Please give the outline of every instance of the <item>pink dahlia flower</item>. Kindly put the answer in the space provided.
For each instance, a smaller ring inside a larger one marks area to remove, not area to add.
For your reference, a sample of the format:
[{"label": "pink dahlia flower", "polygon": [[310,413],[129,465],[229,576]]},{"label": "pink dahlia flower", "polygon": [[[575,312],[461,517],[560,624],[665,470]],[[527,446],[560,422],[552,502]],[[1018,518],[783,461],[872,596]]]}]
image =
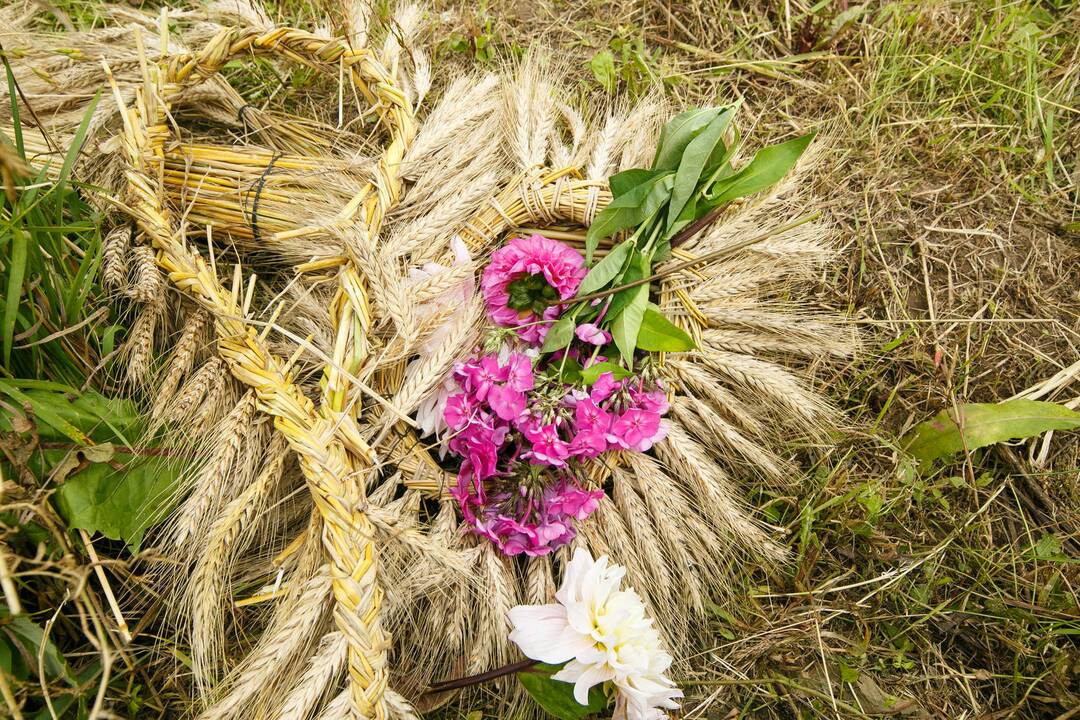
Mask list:
[{"label": "pink dahlia flower", "polygon": [[549,323],[558,317],[562,310],[561,302],[573,297],[587,272],[582,255],[566,244],[538,235],[527,238],[516,238],[495,252],[483,273],[481,287],[492,319],[498,326],[517,327],[522,338],[530,344],[540,344],[546,334]]}]

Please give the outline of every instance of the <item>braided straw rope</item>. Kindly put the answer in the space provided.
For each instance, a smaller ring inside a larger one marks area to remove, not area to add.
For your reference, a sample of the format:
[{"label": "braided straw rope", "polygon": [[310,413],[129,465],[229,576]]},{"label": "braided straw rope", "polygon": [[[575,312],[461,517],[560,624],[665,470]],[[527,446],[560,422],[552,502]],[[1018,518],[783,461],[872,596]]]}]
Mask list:
[{"label": "braided straw rope", "polygon": [[355,427],[360,403],[352,401],[350,380],[365,358],[361,342],[370,319],[361,276],[351,262],[341,269],[339,289],[331,309],[335,332],[334,361],[323,378],[322,407],[319,412],[293,381],[286,365],[267,350],[264,337],[244,322],[239,269],[230,292],[203,259],[184,244],[163,205],[160,193],[165,141],[169,134],[165,119],[168,103],[184,89],[212,77],[233,57],[274,53],[322,69],[347,67],[358,89],[380,112],[391,136],[373,181],[339,216],[342,232],[358,234],[365,243],[378,231],[388,209],[398,200],[402,186],[396,170],[416,130],[405,97],[367,49],[352,49],[344,40],[323,38],[286,27],[267,31],[223,28],[199,53],[165,57],[160,68],[148,67],[145,86],[137,91],[133,107],[128,108],[113,84],[124,123],[121,142],[127,162],[128,210],[157,251],[157,262],[173,283],[213,314],[219,352],[237,379],[255,390],[260,408],[274,417],[274,424],[297,453],[315,503],[323,519],[323,543],[330,560],[335,601],[334,620],[349,643],[350,699],[359,718],[387,718],[387,652],[391,644],[378,615],[383,592],[377,583],[374,529],[364,510],[366,495],[364,476],[374,457]]}]

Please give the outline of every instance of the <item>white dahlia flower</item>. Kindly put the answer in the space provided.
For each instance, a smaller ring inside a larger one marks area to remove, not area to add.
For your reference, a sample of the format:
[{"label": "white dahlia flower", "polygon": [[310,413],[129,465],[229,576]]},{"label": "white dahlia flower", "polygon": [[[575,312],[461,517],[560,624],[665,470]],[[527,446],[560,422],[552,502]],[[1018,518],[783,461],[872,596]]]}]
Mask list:
[{"label": "white dahlia flower", "polygon": [[574,683],[574,697],[580,704],[587,705],[589,690],[595,685],[610,681],[618,691],[614,717],[618,720],[653,720],[667,716],[663,709],[677,709],[676,699],[683,694],[665,675],[673,659],[663,648],[660,637],[639,596],[631,589],[620,589],[625,567],[609,563],[606,555],[594,561],[587,551],[578,548],[566,569],[563,583],[556,595],[557,604],[514,607],[508,616],[513,627],[510,637],[527,657],[549,664],[567,663],[552,679]]}]

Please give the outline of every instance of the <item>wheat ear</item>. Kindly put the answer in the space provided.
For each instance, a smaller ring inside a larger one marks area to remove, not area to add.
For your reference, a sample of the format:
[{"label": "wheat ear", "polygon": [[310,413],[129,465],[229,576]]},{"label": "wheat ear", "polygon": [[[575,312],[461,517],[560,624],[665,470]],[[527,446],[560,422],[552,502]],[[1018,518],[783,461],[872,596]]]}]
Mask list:
[{"label": "wheat ear", "polygon": [[[245,322],[238,293],[227,291],[201,257],[191,251],[174,231],[161,201],[160,182],[155,181],[166,135],[164,101],[216,74],[229,59],[251,53],[282,52],[307,59],[312,65],[335,71],[344,57],[358,88],[374,103],[379,103],[391,128],[391,140],[378,167],[378,188],[366,203],[361,196],[355,206],[373,232],[379,226],[387,208],[400,194],[400,181],[395,174],[414,133],[410,110],[389,76],[366,49],[355,49],[342,39],[329,39],[287,28],[271,30],[224,28],[197,53],[168,56],[160,70],[148,65],[144,86],[135,90],[134,108],[129,108],[115,82],[111,82],[124,125],[120,143],[128,166],[126,170],[131,215],[157,251],[157,262],[179,289],[192,296],[214,316],[219,352],[236,378],[256,391],[260,407],[275,417],[275,427],[283,433],[300,458],[300,465],[324,522],[324,544],[331,561],[335,605],[334,622],[349,640],[350,695],[355,713],[380,720],[386,716],[387,650],[391,644],[380,623],[379,608],[382,593],[377,584],[373,528],[362,510],[365,483],[357,481],[358,466],[337,435],[348,398],[337,364],[330,370],[325,387],[333,394],[320,414],[294,383],[279,360],[270,355],[261,336]],[[353,267],[341,270],[342,284],[334,315],[337,340],[334,359],[353,339],[353,316],[360,298],[349,289],[360,286]],[[341,358],[353,366],[358,358]]]}]

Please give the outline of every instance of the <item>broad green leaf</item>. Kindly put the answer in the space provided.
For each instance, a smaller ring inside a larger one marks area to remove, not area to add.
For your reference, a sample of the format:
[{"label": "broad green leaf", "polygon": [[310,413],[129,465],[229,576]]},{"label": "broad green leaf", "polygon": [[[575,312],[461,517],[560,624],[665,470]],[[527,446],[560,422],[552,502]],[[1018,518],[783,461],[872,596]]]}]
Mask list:
[{"label": "broad green leaf", "polygon": [[668,122],[663,128],[652,167],[655,170],[676,170],[686,147],[724,108],[699,108],[685,111]]},{"label": "broad green leaf", "polygon": [[613,249],[591,269],[582,282],[577,292],[578,295],[586,295],[598,291],[618,276],[623,269],[635,245],[629,241],[625,241]]},{"label": "broad green leaf", "polygon": [[614,361],[606,361],[601,363],[596,363],[580,371],[580,377],[583,384],[587,386],[593,385],[603,373],[611,372],[616,380],[618,380],[634,375]]},{"label": "broad green leaf", "polygon": [[100,533],[111,539],[125,541],[133,552],[138,552],[146,530],[164,519],[178,501],[177,480],[184,464],[171,458],[151,457],[130,460],[120,471],[107,464],[93,464],[67,480],[53,495],[57,509],[71,527]]},{"label": "broad green leaf", "polygon": [[[125,445],[132,445],[127,435],[137,433],[140,420],[137,406],[129,400],[105,397],[93,391],[78,393],[75,389],[56,384],[22,380],[17,381],[0,379],[0,394],[7,395],[21,406],[29,405],[33,414],[40,423],[38,431],[45,439],[69,438],[80,444],[89,445],[95,440],[99,442],[117,441]],[[0,417],[0,428],[11,430],[6,418]]]},{"label": "broad green leaf", "polygon": [[734,111],[728,107],[715,117],[701,132],[688,143],[680,159],[673,186],[671,198],[668,208],[667,225],[669,229],[676,223],[683,209],[694,195],[698,189],[702,174],[717,147],[722,144],[722,138],[731,122]]},{"label": "broad green leaf", "polygon": [[601,238],[611,236],[622,230],[638,225],[653,214],[669,199],[674,173],[669,172],[658,175],[634,187],[614,200],[596,216],[587,233],[586,240],[586,261],[591,262],[593,253]]},{"label": "broad green leaf", "polygon": [[595,54],[588,65],[598,83],[609,93],[613,93],[616,88],[618,78],[614,62],[614,56],[610,50],[605,49]]},{"label": "broad green leaf", "polygon": [[1008,440],[1032,437],[1047,431],[1080,428],[1080,413],[1056,403],[1019,399],[996,403],[959,405],[960,425],[956,423],[949,411],[943,411],[929,421],[919,424],[909,436],[905,449],[920,462],[921,469],[928,469],[935,460],[946,459],[965,449],[972,450]]},{"label": "broad green leaf", "polygon": [[[620,280],[620,286],[636,282],[649,276],[651,269],[650,260],[635,249],[634,254]],[[607,306],[605,322],[609,324],[626,306],[635,295],[634,288],[629,288],[613,294],[610,302]]]},{"label": "broad green leaf", "polygon": [[715,207],[734,199],[756,193],[770,187],[780,180],[790,171],[815,135],[811,133],[795,139],[759,150],[748,164],[740,170],[726,179],[716,182],[708,191],[705,197],[709,206]]},{"label": "broad green leaf", "polygon": [[627,290],[629,297],[627,304],[612,322],[611,331],[613,339],[629,369],[633,369],[633,354],[637,344],[639,332],[648,303],[649,283],[644,284]]},{"label": "broad green leaf", "polygon": [[545,353],[551,353],[566,347],[570,344],[574,337],[575,325],[574,314],[569,312],[565,314],[548,329],[541,351]]},{"label": "broad green leaf", "polygon": [[656,263],[665,262],[670,256],[670,242],[679,232],[711,211],[713,207],[703,201],[700,196],[696,195],[691,197],[674,223],[664,232],[662,241],[658,245],[658,252],[654,255]]},{"label": "broad green leaf", "polygon": [[645,182],[653,179],[659,175],[664,174],[663,171],[658,171],[635,168],[626,170],[611,176],[608,181],[613,198],[617,198],[625,194],[635,187]]},{"label": "broad green leaf", "polygon": [[36,419],[46,427],[38,427],[42,434],[48,435],[47,428],[51,428],[62,435],[81,445],[88,445],[92,444],[89,437],[60,413],[54,404],[47,399],[33,398],[20,390],[12,382],[5,380],[0,380],[0,394],[6,395],[17,402],[19,406],[24,407],[29,406]]},{"label": "broad green leaf", "polygon": [[518,673],[517,676],[525,689],[544,710],[559,720],[578,720],[604,711],[608,701],[601,684],[590,689],[587,705],[580,705],[573,696],[574,685],[570,683],[551,679],[551,675],[557,673],[561,668],[557,666],[539,664],[528,670]]},{"label": "broad green leaf", "polygon": [[691,350],[695,348],[695,344],[688,334],[680,328],[671,323],[662,313],[652,307],[648,307],[645,311],[637,338],[637,347],[643,350],[653,352],[682,352]]}]

